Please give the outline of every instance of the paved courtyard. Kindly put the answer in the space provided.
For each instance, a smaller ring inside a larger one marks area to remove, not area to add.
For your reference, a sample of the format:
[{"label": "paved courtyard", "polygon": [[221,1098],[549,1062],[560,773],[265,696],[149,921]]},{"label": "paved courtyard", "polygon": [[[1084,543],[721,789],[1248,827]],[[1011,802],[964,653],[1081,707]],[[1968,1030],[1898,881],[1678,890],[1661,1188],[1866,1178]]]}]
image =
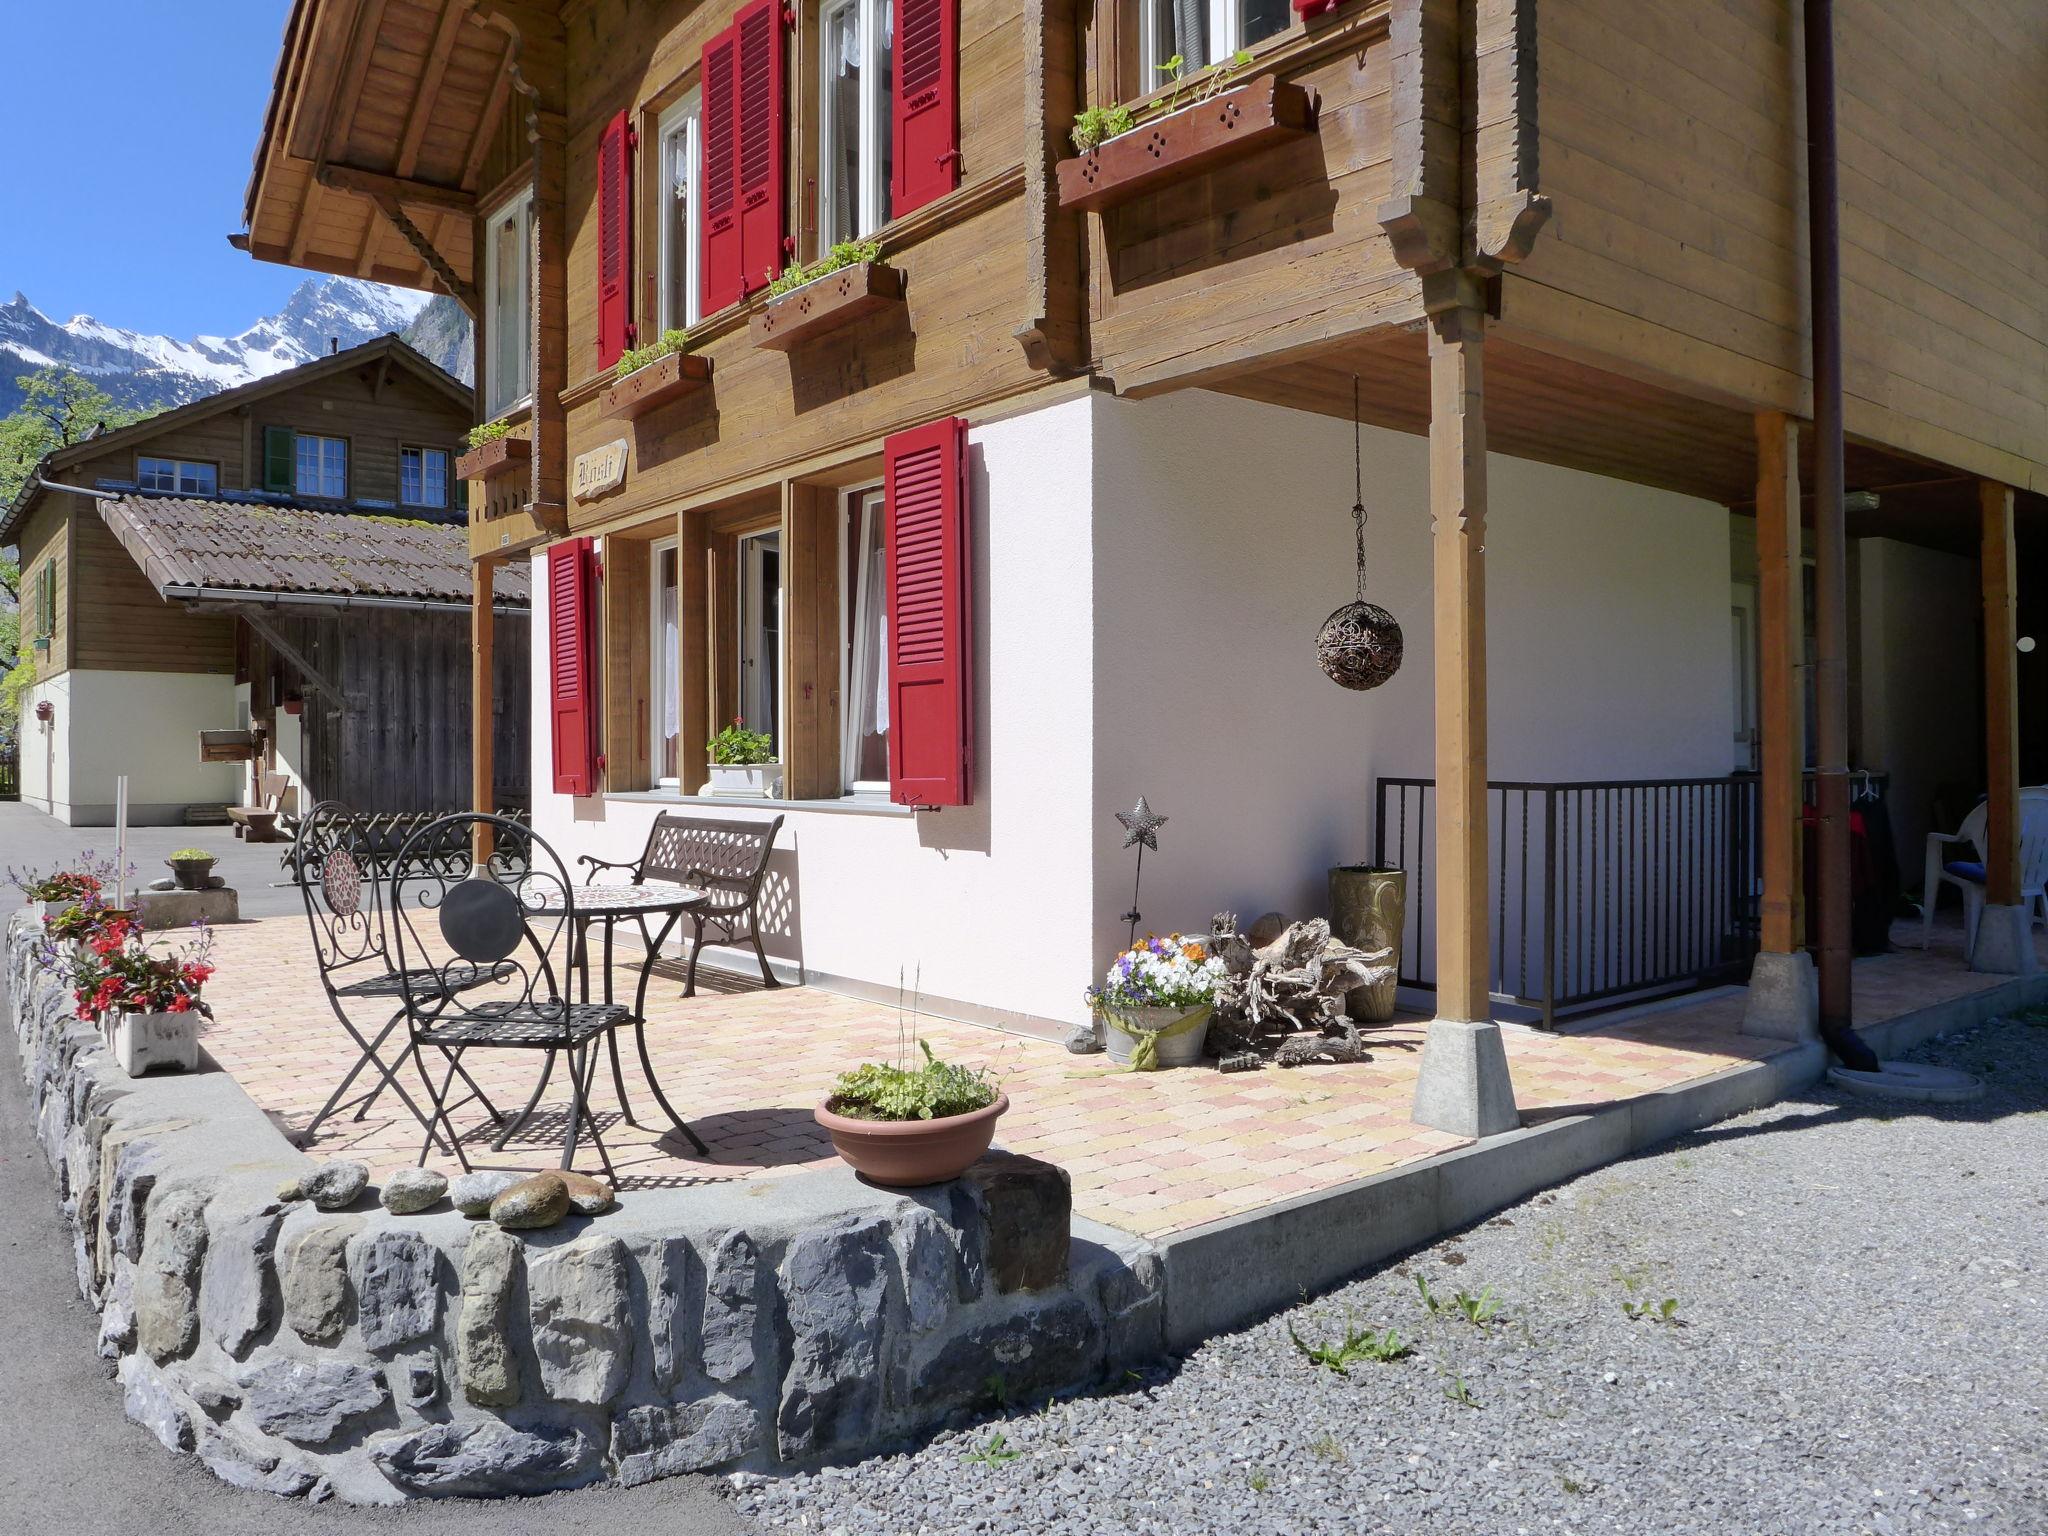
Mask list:
[{"label": "paved courtyard", "polygon": [[[1368,1063],[1225,1075],[1208,1068],[1130,1075],[1041,1039],[936,1019],[805,987],[771,990],[714,973],[689,1000],[665,959],[649,992],[648,1044],[663,1090],[709,1145],[709,1158],[696,1158],[678,1136],[623,1124],[604,1072],[595,1091],[601,1128],[626,1190],[751,1178],[831,1163],[834,1154],[810,1114],[839,1071],[866,1059],[893,1059],[914,1031],[946,1057],[991,1068],[1012,1099],[998,1142],[1069,1169],[1078,1213],[1146,1237],[1159,1237],[1426,1158],[1466,1143],[1409,1121],[1423,1029],[1403,1022],[1375,1031]],[[221,929],[208,1049],[265,1110],[290,1130],[304,1127],[354,1057],[321,992],[304,921],[275,918]],[[1674,1086],[1768,1054],[1775,1045],[1739,1034],[1740,993],[1716,993],[1625,1022],[1558,1034],[1510,1027],[1507,1047],[1519,1105],[1534,1119]],[[1857,965],[1858,1016],[1871,1022],[1995,982],[1969,973],[1947,947],[1928,953],[1908,949]],[[379,1174],[417,1160],[421,1130],[387,1095],[363,1121],[331,1116],[310,1149],[317,1155],[361,1157]],[[498,1154],[490,1151],[481,1116],[471,1108],[469,1154],[479,1166],[551,1166],[567,1093],[558,1077],[540,1114]],[[466,1063],[496,1102],[516,1108],[530,1093],[539,1064],[530,1052],[471,1052]],[[641,1121],[666,1131],[628,1050],[625,1085]],[[630,998],[639,956],[621,953],[617,985]],[[578,1166],[598,1166],[586,1145]]]}]

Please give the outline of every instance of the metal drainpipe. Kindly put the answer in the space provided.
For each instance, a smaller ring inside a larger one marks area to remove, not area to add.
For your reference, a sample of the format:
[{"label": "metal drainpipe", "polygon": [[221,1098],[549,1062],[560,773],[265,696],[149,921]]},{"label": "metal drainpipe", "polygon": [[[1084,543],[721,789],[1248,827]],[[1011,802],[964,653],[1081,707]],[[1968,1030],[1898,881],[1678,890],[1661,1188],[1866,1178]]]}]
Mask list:
[{"label": "metal drainpipe", "polygon": [[1842,403],[1837,138],[1832,0],[1805,0],[1804,22],[1814,414],[1816,589],[1816,789],[1818,806],[1819,1028],[1831,1052],[1850,1068],[1875,1071],[1878,1058],[1853,1030],[1850,887],[1851,853],[1848,759],[1846,548]]}]

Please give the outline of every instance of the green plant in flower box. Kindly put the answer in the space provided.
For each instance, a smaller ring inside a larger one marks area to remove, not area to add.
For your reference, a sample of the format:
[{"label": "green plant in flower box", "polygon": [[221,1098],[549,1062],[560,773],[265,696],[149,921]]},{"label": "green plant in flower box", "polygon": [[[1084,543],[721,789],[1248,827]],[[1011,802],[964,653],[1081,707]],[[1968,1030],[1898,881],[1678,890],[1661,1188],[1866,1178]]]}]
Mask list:
[{"label": "green plant in flower box", "polygon": [[475,449],[510,436],[512,432],[512,425],[509,420],[500,419],[481,423],[471,428],[467,435],[468,447]]},{"label": "green plant in flower box", "polygon": [[690,339],[686,332],[672,328],[662,331],[657,339],[644,346],[630,349],[621,354],[616,369],[616,377],[621,380],[671,354],[689,350]]}]

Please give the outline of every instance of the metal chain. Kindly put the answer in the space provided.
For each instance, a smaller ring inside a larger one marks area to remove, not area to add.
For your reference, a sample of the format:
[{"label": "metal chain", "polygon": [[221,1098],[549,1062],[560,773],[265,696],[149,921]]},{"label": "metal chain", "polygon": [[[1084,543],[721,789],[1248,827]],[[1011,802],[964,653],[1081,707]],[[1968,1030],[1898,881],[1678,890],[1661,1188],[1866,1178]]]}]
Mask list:
[{"label": "metal chain", "polygon": [[1356,596],[1361,603],[1366,598],[1366,567],[1365,534],[1367,513],[1363,500],[1362,465],[1362,431],[1360,420],[1359,377],[1354,373],[1353,382],[1354,466],[1355,486],[1355,499],[1352,511],[1355,528],[1356,554]]}]

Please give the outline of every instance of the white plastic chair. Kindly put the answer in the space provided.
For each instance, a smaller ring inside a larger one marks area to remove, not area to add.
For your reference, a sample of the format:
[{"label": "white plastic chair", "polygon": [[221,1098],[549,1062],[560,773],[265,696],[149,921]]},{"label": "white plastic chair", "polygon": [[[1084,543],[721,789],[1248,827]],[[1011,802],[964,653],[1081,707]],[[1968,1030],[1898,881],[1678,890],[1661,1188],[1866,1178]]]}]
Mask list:
[{"label": "white plastic chair", "polygon": [[[1924,868],[1922,949],[1929,945],[1940,885],[1953,885],[1962,895],[1965,914],[1966,958],[1973,955],[1985,897],[1985,834],[1988,806],[1981,803],[1971,811],[1955,834],[1928,833]],[[2048,923],[2048,786],[2022,788],[2020,795],[2020,835],[2021,901],[2033,914]],[[1957,845],[1966,845],[1976,858],[1972,861],[1948,856]]]}]

